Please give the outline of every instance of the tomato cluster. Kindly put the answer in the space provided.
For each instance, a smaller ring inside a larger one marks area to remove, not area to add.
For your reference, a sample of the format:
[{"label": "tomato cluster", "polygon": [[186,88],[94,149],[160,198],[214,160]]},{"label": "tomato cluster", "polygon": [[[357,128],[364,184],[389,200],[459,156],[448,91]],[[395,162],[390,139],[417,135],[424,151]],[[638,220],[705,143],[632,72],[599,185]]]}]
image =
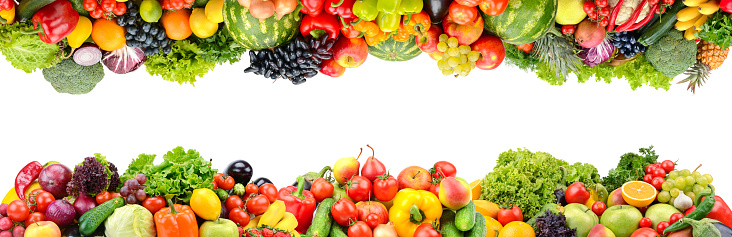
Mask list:
[{"label": "tomato cluster", "polygon": [[101,0],[101,3],[97,0],[82,0],[83,8],[89,12],[90,16],[96,19],[103,18],[111,19],[112,18],[123,15],[127,12],[127,5],[123,2],[118,2],[114,0]]},{"label": "tomato cluster", "polygon": [[608,0],[588,0],[584,2],[583,9],[590,19],[594,22],[598,22],[600,26],[605,27],[609,24],[609,21],[611,13],[611,8],[608,4]]},{"label": "tomato cluster", "polygon": [[270,204],[277,200],[277,189],[271,182],[258,187],[254,184],[249,184],[245,185],[246,193],[243,197],[236,195],[231,195],[224,201],[224,205],[229,212],[228,214],[228,218],[241,226],[246,226],[250,221],[250,217],[249,213],[256,215],[261,215],[269,208]]},{"label": "tomato cluster", "polygon": [[57,199],[50,193],[41,189],[35,189],[29,193],[26,200],[15,200],[9,203],[7,206],[4,214],[14,222],[24,223],[26,227],[36,222],[45,221],[46,217],[45,213],[50,203],[54,202]]},{"label": "tomato cluster", "polygon": [[658,190],[661,190],[667,174],[675,169],[675,165],[673,161],[665,160],[665,161],[653,164],[646,166],[644,170],[645,174],[643,181],[652,185]]},{"label": "tomato cluster", "polygon": [[195,1],[196,0],[159,0],[160,4],[163,9],[172,11],[179,10],[192,7],[192,6]]},{"label": "tomato cluster", "polygon": [[658,4],[660,1],[661,5],[656,10],[656,14],[660,14],[665,13],[666,8],[674,4],[676,2],[673,0],[649,0],[648,3],[652,6]]}]

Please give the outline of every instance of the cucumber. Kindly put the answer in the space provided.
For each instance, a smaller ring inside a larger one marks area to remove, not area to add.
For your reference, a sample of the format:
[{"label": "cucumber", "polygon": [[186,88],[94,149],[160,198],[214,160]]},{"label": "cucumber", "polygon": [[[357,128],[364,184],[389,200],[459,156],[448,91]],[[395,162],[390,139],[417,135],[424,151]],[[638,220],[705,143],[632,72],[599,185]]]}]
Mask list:
[{"label": "cucumber", "polygon": [[475,206],[472,199],[467,205],[456,212],[455,222],[456,228],[462,231],[467,231],[473,228],[475,224]]},{"label": "cucumber", "polygon": [[440,233],[441,231],[443,237],[462,237],[464,236],[462,231],[458,230],[458,229],[455,224],[455,216],[456,216],[455,212],[449,209],[444,209],[441,217],[440,218]]},{"label": "cucumber", "polygon": [[475,224],[472,229],[466,232],[465,233],[465,237],[486,237],[487,233],[487,227],[485,218],[481,213],[477,212],[475,214]]},{"label": "cucumber", "polygon": [[90,17],[89,12],[83,8],[83,0],[69,0],[72,4],[73,7],[81,16]]},{"label": "cucumber", "polygon": [[125,199],[121,197],[116,197],[88,211],[82,215],[79,219],[79,230],[82,235],[87,236],[92,235],[103,222],[113,213],[115,209],[125,206]]},{"label": "cucumber", "polygon": [[327,237],[331,231],[331,227],[334,221],[331,214],[331,209],[335,202],[335,199],[331,198],[326,198],[321,201],[313,218],[312,224],[308,227],[307,234],[308,236],[319,237]]},{"label": "cucumber", "polygon": [[676,14],[681,10],[685,8],[683,1],[676,1],[672,6],[667,8],[666,12],[661,16],[659,20],[642,33],[638,40],[642,45],[647,46],[654,44],[660,40],[667,32],[673,28],[678,18],[677,18]]},{"label": "cucumber", "polygon": [[17,8],[17,18],[20,22],[24,22],[31,19],[32,17],[38,10],[47,5],[54,2],[56,0],[21,0]]},{"label": "cucumber", "polygon": [[343,229],[345,228],[336,223],[333,223],[330,230],[329,237],[348,237],[347,233],[346,235],[346,230]]}]

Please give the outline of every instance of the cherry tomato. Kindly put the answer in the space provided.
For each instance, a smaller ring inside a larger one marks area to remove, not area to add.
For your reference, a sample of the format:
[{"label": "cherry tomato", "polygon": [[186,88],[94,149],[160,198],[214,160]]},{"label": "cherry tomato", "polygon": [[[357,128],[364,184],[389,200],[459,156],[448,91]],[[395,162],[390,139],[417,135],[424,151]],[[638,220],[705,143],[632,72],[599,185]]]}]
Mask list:
[{"label": "cherry tomato", "polygon": [[95,198],[98,205],[100,205],[107,201],[112,199],[112,193],[108,192],[109,191],[104,191],[104,192],[97,194],[96,198]]},{"label": "cherry tomato", "polygon": [[372,187],[372,183],[366,178],[362,176],[354,176],[347,182],[345,190],[351,199],[356,202],[363,201],[367,201],[371,196]]},{"label": "cherry tomato", "polygon": [[597,11],[592,11],[587,13],[588,17],[589,17],[593,20],[596,20],[598,16]]},{"label": "cherry tomato", "polygon": [[646,166],[644,170],[645,172],[645,174],[652,174],[653,172],[654,169],[655,171],[655,166],[652,164],[650,164]]},{"label": "cherry tomato", "polygon": [[600,201],[595,201],[592,206],[592,210],[597,216],[601,216],[607,208],[606,204],[604,202]]},{"label": "cherry tomato", "polygon": [[396,195],[399,189],[397,180],[391,175],[384,176],[378,177],[374,181],[373,186],[374,196],[380,201],[388,202],[392,200]]},{"label": "cherry tomato", "polygon": [[586,0],[583,5],[583,11],[584,9],[585,13],[590,14],[590,12],[595,12],[595,10],[596,6],[594,2],[590,0]]},{"label": "cherry tomato", "polygon": [[432,224],[433,223],[421,223],[416,229],[414,235],[414,237],[442,237],[441,233],[434,228]]},{"label": "cherry tomato", "polygon": [[240,208],[244,207],[244,201],[237,195],[230,195],[225,201],[225,206],[227,209],[228,210],[232,210],[236,208]]},{"label": "cherry tomato", "polygon": [[233,177],[229,176],[220,176],[215,178],[218,185],[218,189],[219,188],[226,190],[230,190],[234,187],[235,183],[235,181]]},{"label": "cherry tomato", "polygon": [[435,178],[440,179],[448,177],[456,177],[456,167],[451,163],[447,161],[439,161],[434,164],[433,169],[434,169],[433,176]]},{"label": "cherry tomato", "polygon": [[312,182],[312,184],[310,190],[313,194],[313,195],[317,202],[321,202],[323,199],[328,198],[333,196],[334,188],[333,184],[327,181],[327,180],[323,178],[319,178]]},{"label": "cherry tomato", "polygon": [[250,221],[250,217],[248,213],[242,209],[238,207],[237,208],[231,209],[230,210],[228,216],[229,219],[240,226],[244,226],[248,225]]},{"label": "cherry tomato", "polygon": [[259,187],[256,185],[252,183],[245,185],[245,192],[248,194],[254,194],[259,193]]},{"label": "cherry tomato", "polygon": [[662,221],[660,222],[659,222],[656,228],[656,229],[659,234],[663,234],[664,230],[669,226],[670,226],[670,223],[666,221]]},{"label": "cherry tomato", "polygon": [[601,21],[600,19],[599,25],[602,27],[606,27],[609,23],[609,19],[607,17],[603,18]]},{"label": "cherry tomato", "polygon": [[181,9],[183,8],[184,2],[181,0],[171,0],[171,7],[176,10]]},{"label": "cherry tomato", "polygon": [[29,216],[30,212],[30,210],[28,206],[24,201],[20,200],[14,200],[8,205],[7,212],[7,216],[12,220],[18,222],[22,222]]},{"label": "cherry tomato", "polygon": [[119,16],[126,14],[127,8],[124,2],[117,2],[115,7],[112,12],[116,15]]},{"label": "cherry tomato", "polygon": [[657,177],[665,178],[666,174],[665,170],[662,168],[656,168],[658,169],[654,169],[652,174],[654,178]]},{"label": "cherry tomato", "polygon": [[[598,11],[598,15],[604,17],[608,17],[611,13],[611,11],[609,7],[605,6],[606,7],[601,7]],[[603,0],[606,1],[608,0]]]},{"label": "cherry tomato", "polygon": [[269,183],[268,184],[264,184],[259,187],[259,193],[267,197],[271,204],[272,203],[277,200],[278,191],[276,187],[273,184]]},{"label": "cherry tomato", "polygon": [[647,174],[643,177],[643,181],[647,183],[651,183],[653,179],[654,178],[652,174]]},{"label": "cherry tomato", "polygon": [[371,213],[366,216],[365,221],[369,227],[374,228],[380,224],[380,220],[378,214],[374,213]]},{"label": "cherry tomato", "polygon": [[54,201],[55,201],[55,197],[50,193],[45,191],[41,191],[34,194],[30,195],[29,200],[31,204],[29,208],[33,211],[38,212],[45,213],[49,204]]},{"label": "cherry tomato", "polygon": [[519,207],[515,205],[514,204],[512,208],[502,208],[498,211],[497,218],[496,218],[501,224],[505,226],[507,224],[513,221],[523,221],[523,215]]},{"label": "cherry tomato", "polygon": [[434,184],[434,183],[430,185],[429,191],[439,197],[439,182],[438,184]]},{"label": "cherry tomato", "polygon": [[647,217],[644,217],[640,220],[639,225],[642,228],[650,228],[652,225],[652,221],[651,219]]},{"label": "cherry tomato", "polygon": [[669,173],[675,169],[675,163],[669,160],[666,160],[661,163],[661,165],[662,169],[667,173]]},{"label": "cherry tomato", "polygon": [[684,217],[684,214],[680,213],[675,213],[670,216],[669,224],[670,223],[674,223],[678,221]]},{"label": "cherry tomato", "polygon": [[579,182],[575,182],[568,186],[566,191],[565,192],[565,198],[568,204],[569,203],[578,203],[583,204],[587,202],[587,201],[590,197],[590,193],[585,186],[584,183]]},{"label": "cherry tomato", "polygon": [[656,188],[657,190],[661,190],[662,189],[662,185],[665,180],[661,177],[655,177],[650,184]]},{"label": "cherry tomato", "polygon": [[563,25],[561,29],[563,34],[568,35],[574,34],[576,26],[577,25]]},{"label": "cherry tomato", "polygon": [[216,181],[216,178],[214,178],[213,183],[213,188],[211,189],[215,190],[218,189],[218,185]]},{"label": "cherry tomato", "polygon": [[667,5],[673,5],[675,1],[673,0],[663,0],[663,3]]},{"label": "cherry tomato", "polygon": [[352,221],[356,221],[358,217],[358,210],[354,202],[347,198],[342,198],[337,201],[334,204],[331,208],[331,212],[333,219],[334,217],[335,222],[342,226],[348,226]]},{"label": "cherry tomato", "polygon": [[97,7],[94,11],[90,11],[89,13],[92,18],[98,19],[102,17],[104,13],[103,8],[102,10],[101,5],[97,5]]},{"label": "cherry tomato", "polygon": [[34,223],[35,223],[47,220],[46,219],[46,217],[44,213],[38,212],[33,212],[28,216],[24,222],[25,226],[27,227]]},{"label": "cherry tomato", "polygon": [[154,214],[155,213],[166,206],[166,202],[164,198],[159,196],[157,197],[149,197],[144,200],[142,204],[143,206],[144,207],[152,213]]},{"label": "cherry tomato", "polygon": [[350,237],[372,237],[373,233],[371,228],[368,225],[368,224],[363,221],[359,221],[354,224],[348,228],[347,232],[347,236]]},{"label": "cherry tomato", "polygon": [[95,10],[98,4],[96,0],[84,0],[83,3],[83,8],[88,11],[90,12]]},{"label": "cherry tomato", "polygon": [[249,212],[255,215],[260,215],[264,213],[268,208],[270,204],[270,203],[267,197],[263,195],[258,195],[248,199],[246,202],[246,207]]},{"label": "cherry tomato", "polygon": [[530,53],[532,50],[534,45],[533,41],[532,43],[520,45],[516,45],[517,49],[518,49],[524,52],[525,53]]},{"label": "cherry tomato", "polygon": [[102,10],[104,10],[106,12],[112,12],[116,6],[116,3],[118,3],[114,0],[102,0],[101,2]]},{"label": "cherry tomato", "polygon": [[464,25],[469,23],[473,21],[478,16],[477,7],[472,7],[464,6],[454,1],[449,5],[448,12],[449,16],[454,22],[460,25]]},{"label": "cherry tomato", "polygon": [[606,0],[595,0],[595,4],[597,7],[604,8],[608,6],[608,1]]}]

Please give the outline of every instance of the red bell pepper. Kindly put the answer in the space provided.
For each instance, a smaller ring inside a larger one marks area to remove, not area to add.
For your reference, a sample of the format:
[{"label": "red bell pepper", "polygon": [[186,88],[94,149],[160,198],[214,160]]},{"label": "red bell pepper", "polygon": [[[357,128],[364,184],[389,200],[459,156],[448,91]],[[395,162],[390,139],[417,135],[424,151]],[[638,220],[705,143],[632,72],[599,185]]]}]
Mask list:
[{"label": "red bell pepper", "polygon": [[355,19],[345,18],[340,18],[341,22],[341,33],[344,37],[351,38],[357,38],[361,36],[361,32],[354,29],[354,25],[353,27],[352,22]]},{"label": "red bell pepper", "polygon": [[303,7],[302,7],[300,11],[305,14],[311,16],[316,16],[320,15],[320,14],[324,8],[324,4],[325,0],[302,0],[301,2]]},{"label": "red bell pepper", "polygon": [[315,208],[317,203],[313,195],[310,191],[304,190],[304,177],[301,176],[297,178],[298,183],[298,187],[290,186],[280,189],[278,193],[278,200],[282,200],[285,204],[286,208],[286,212],[292,213],[296,217],[298,224],[295,230],[301,233],[305,233],[311,224]]},{"label": "red bell pepper", "polygon": [[33,26],[34,30],[28,31],[24,30],[23,34],[33,34],[37,33],[42,41],[49,44],[56,44],[71,33],[75,29],[79,19],[79,15],[70,2],[65,0],[58,0],[39,9],[32,17]]},{"label": "red bell pepper", "polygon": [[316,38],[318,38],[324,34],[323,31],[327,34],[330,39],[335,39],[339,36],[341,25],[337,16],[332,15],[328,14],[321,14],[317,16],[306,15],[304,16],[300,26],[300,31],[302,35],[311,35]]},{"label": "red bell pepper", "polygon": [[[704,217],[717,220],[728,226],[732,226],[732,211],[730,208],[721,197],[717,195],[715,198],[715,204],[711,211]],[[684,213],[687,214],[693,212],[696,208],[696,206],[693,206]],[[707,197],[703,197],[702,200],[705,198]]]},{"label": "red bell pepper", "polygon": [[339,16],[343,18],[354,18],[355,16],[352,11],[353,6],[356,0],[326,0],[324,4],[324,9],[326,13]]}]

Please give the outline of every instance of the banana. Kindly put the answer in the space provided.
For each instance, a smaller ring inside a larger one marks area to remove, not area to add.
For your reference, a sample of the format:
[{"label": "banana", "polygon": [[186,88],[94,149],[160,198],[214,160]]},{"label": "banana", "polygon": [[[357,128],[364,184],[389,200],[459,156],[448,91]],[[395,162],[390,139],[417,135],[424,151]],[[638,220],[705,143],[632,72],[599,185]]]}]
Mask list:
[{"label": "banana", "polygon": [[701,14],[706,15],[710,15],[718,11],[720,7],[719,3],[715,0],[711,0],[703,4],[699,5],[698,10]]},{"label": "banana", "polygon": [[267,210],[262,214],[258,224],[257,223],[257,227],[265,225],[273,227],[285,216],[285,212],[286,208],[283,200],[277,200],[269,206]]},{"label": "banana", "polygon": [[707,21],[708,15],[704,15],[698,19],[694,24],[694,28],[698,31],[699,30],[701,25],[705,23]]},{"label": "banana", "polygon": [[287,230],[288,232],[293,230],[298,226],[298,222],[296,218],[293,214],[289,212],[285,212],[283,218],[275,226],[276,229]]},{"label": "banana", "polygon": [[700,15],[696,17],[696,18],[685,21],[679,21],[675,24],[675,28],[680,31],[683,31],[693,27],[695,22],[703,16],[701,15]]},{"label": "banana", "polygon": [[257,227],[257,223],[258,225],[260,218],[261,220],[262,215],[258,216],[254,217],[256,218],[251,219],[249,223],[245,226],[244,225],[243,229],[246,230],[253,227]]},{"label": "banana", "polygon": [[707,2],[709,0],[684,0],[683,3],[686,6],[695,7],[699,6],[699,5]]},{"label": "banana", "polygon": [[697,38],[695,34],[697,33],[697,31],[694,27],[687,29],[684,34],[684,37],[688,40],[693,40]]},{"label": "banana", "polygon": [[697,17],[701,15],[701,14],[698,9],[698,7],[686,7],[677,13],[678,21],[683,22],[688,21]]}]

